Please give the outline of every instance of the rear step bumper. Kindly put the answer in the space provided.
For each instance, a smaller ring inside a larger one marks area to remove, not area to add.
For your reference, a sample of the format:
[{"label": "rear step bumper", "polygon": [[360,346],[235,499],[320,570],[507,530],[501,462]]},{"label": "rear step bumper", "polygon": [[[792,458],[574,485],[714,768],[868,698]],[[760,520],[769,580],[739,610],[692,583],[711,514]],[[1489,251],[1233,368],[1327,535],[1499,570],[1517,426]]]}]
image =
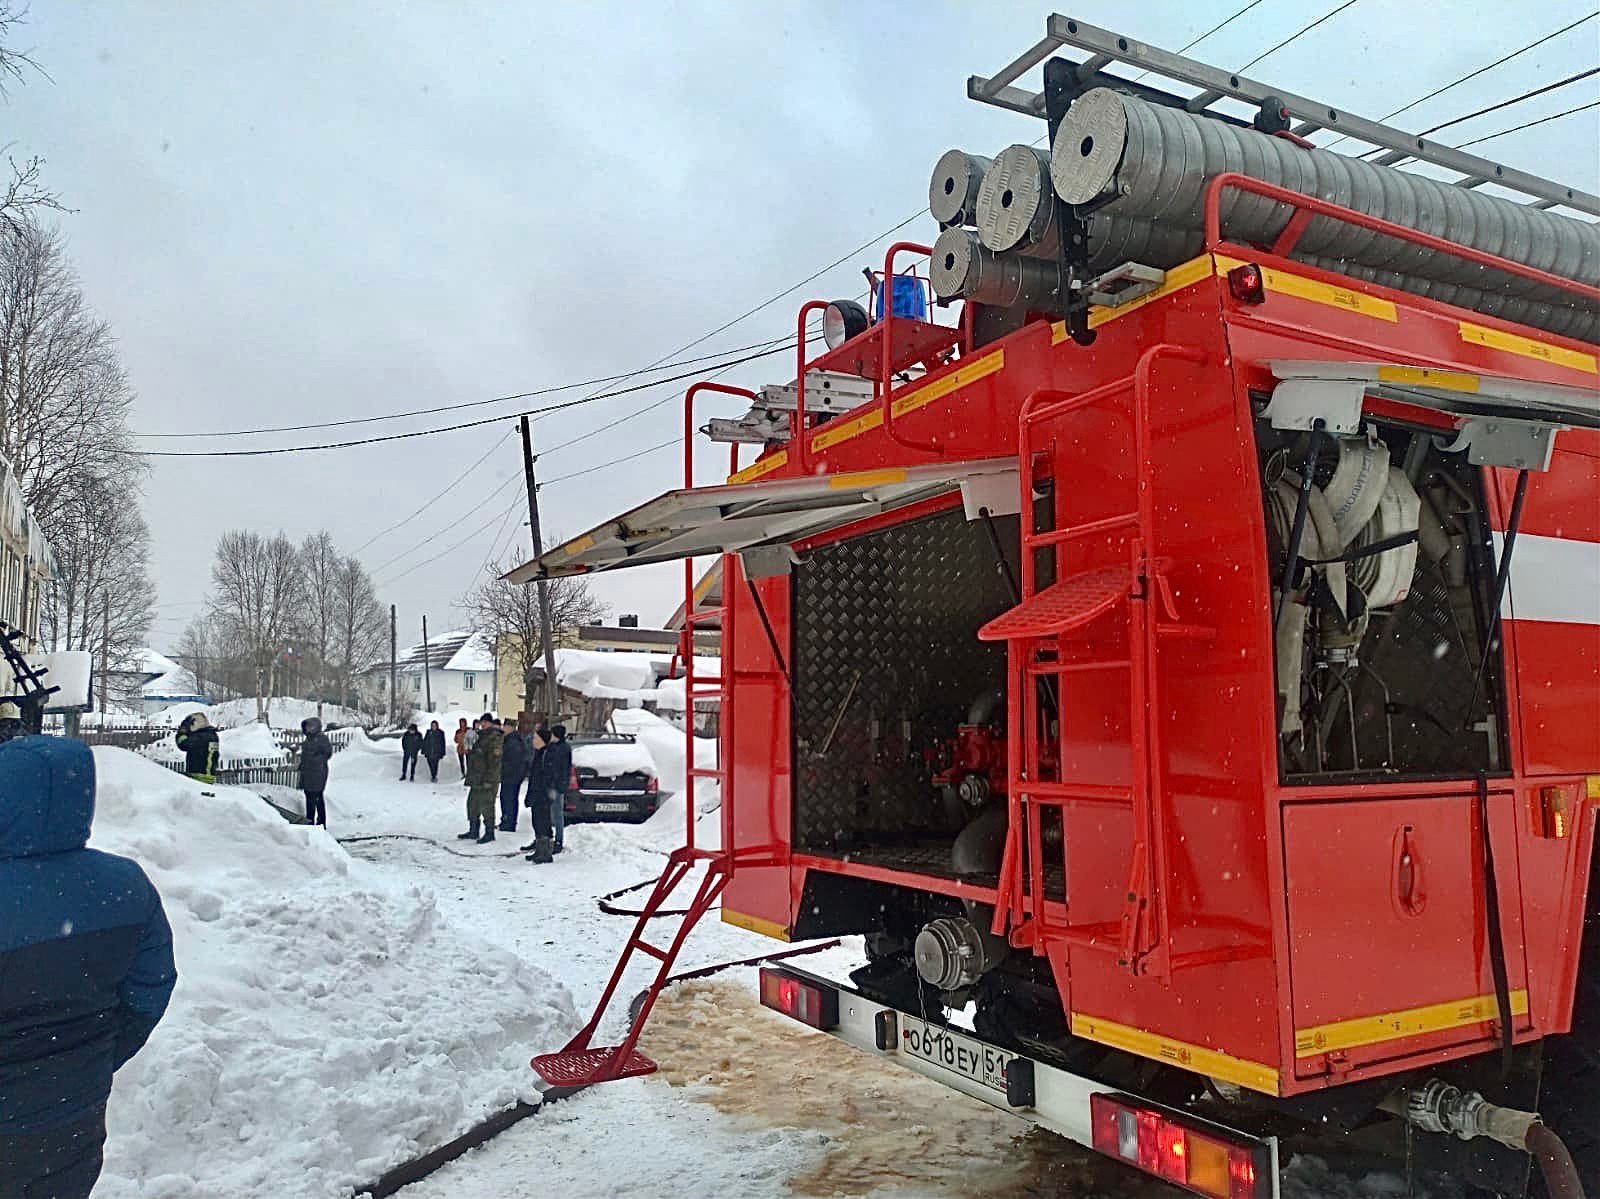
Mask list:
[{"label": "rear step bumper", "polygon": [[[920,1016],[878,1003],[837,982],[791,966],[762,968],[762,1003],[875,1056],[883,1058],[1086,1147],[1104,1152],[1095,1142],[1096,1107],[1104,1121],[1109,1107],[1122,1106],[1168,1119],[1192,1135],[1238,1148],[1259,1165],[1251,1177],[1253,1199],[1278,1199],[1278,1138],[1261,1137],[1147,1101],[989,1043],[966,1029],[924,1021]],[[1117,1161],[1184,1185],[1182,1181],[1131,1158],[1110,1153]],[[987,1071],[995,1081],[986,1083],[979,1078]],[[999,1065],[1003,1079],[993,1077]],[[1193,1185],[1188,1190],[1205,1193]]]}]

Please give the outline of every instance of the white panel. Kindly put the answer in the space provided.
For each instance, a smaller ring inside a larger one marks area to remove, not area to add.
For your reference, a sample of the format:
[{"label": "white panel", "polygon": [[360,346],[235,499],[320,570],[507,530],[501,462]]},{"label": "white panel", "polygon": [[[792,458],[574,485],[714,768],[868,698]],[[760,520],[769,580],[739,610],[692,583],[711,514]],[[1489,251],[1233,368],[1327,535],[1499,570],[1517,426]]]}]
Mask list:
[{"label": "white panel", "polygon": [[[1502,619],[1600,625],[1600,542],[1594,542],[1519,533],[1514,546],[1508,594],[1502,605]],[[1504,548],[1503,533],[1493,534],[1497,564]]]}]

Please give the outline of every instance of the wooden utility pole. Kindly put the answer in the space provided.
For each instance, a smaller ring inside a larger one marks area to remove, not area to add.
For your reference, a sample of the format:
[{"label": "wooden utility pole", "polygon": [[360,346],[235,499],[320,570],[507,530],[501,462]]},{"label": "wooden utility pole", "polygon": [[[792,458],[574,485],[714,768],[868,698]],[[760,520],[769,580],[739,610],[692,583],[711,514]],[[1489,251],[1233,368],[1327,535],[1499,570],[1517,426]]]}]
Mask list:
[{"label": "wooden utility pole", "polygon": [[397,720],[398,705],[397,686],[397,619],[396,606],[391,604],[390,616],[391,636],[390,689],[389,695],[390,723],[394,724]]},{"label": "wooden utility pole", "polygon": [[431,697],[431,679],[430,672],[427,622],[426,615],[422,615],[423,668],[425,689],[425,707],[428,712],[433,712]]},{"label": "wooden utility pole", "polygon": [[[553,723],[558,720],[559,706],[559,687],[556,673],[547,579],[540,577],[536,583],[538,597],[546,676],[545,715]],[[543,553],[535,474],[535,460],[532,450],[530,421],[526,414],[520,420],[531,534],[535,559]]]},{"label": "wooden utility pole", "polygon": [[103,611],[100,682],[100,713],[102,724],[104,724],[107,710],[107,698],[109,655],[109,598],[107,594]]}]

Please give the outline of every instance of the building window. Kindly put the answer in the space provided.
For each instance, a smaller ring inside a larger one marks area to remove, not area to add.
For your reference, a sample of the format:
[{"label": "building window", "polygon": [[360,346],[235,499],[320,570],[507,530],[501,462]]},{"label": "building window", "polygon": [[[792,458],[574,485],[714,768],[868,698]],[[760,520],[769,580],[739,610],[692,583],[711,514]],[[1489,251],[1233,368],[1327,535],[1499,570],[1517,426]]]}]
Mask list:
[{"label": "building window", "polygon": [[463,690],[470,691],[475,688],[475,674],[468,673],[463,675]]}]

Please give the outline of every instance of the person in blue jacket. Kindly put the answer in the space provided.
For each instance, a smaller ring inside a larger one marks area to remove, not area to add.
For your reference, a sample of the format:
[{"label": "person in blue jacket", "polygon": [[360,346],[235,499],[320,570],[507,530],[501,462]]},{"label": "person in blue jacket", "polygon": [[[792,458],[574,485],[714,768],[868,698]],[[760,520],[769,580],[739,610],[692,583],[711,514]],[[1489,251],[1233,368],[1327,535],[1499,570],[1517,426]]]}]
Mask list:
[{"label": "person in blue jacket", "polygon": [[31,736],[0,744],[0,1199],[86,1199],[100,1174],[112,1075],[141,1049],[167,1007],[176,978],[170,930],[158,893],[137,863],[86,847],[94,811],[95,769],[92,753],[81,741],[61,737]]}]

